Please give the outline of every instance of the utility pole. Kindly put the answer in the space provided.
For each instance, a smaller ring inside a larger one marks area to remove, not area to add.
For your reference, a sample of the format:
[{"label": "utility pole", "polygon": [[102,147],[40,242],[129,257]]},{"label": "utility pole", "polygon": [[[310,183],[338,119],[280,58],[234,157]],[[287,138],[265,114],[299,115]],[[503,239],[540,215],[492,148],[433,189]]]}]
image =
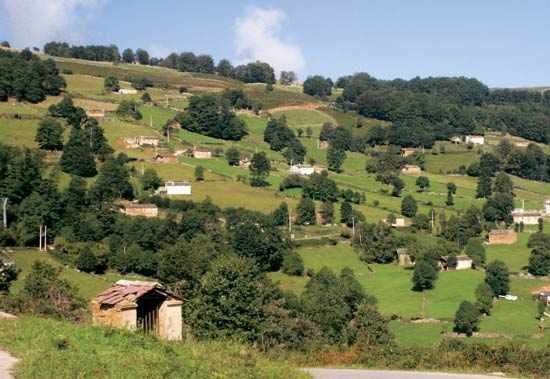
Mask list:
[{"label": "utility pole", "polygon": [[291,214],[289,211],[288,216],[288,221],[289,229],[289,233],[292,233],[291,218]]},{"label": "utility pole", "polygon": [[152,115],[150,115],[150,125],[151,129],[153,126],[152,119]]},{"label": "utility pole", "polygon": [[431,222],[432,232],[434,229],[434,212],[432,208],[431,213]]},{"label": "utility pole", "polygon": [[39,251],[43,251],[46,252],[47,250],[47,226],[45,225],[40,225],[39,230]]},{"label": "utility pole", "polygon": [[354,237],[355,235],[355,223],[353,215],[352,217],[352,231]]},{"label": "utility pole", "polygon": [[3,198],[3,224],[5,230],[7,227],[7,208],[8,198],[6,197],[7,198]]}]

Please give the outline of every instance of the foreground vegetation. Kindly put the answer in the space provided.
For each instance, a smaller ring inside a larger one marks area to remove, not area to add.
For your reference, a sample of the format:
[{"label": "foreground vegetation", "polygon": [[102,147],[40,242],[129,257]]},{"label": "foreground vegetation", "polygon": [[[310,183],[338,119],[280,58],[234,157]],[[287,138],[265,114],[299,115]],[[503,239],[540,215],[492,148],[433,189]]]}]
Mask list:
[{"label": "foreground vegetation", "polygon": [[0,344],[22,360],[16,367],[16,378],[56,378],[60,379],[89,378],[216,378],[252,379],[307,378],[311,376],[299,372],[287,364],[268,360],[257,353],[252,349],[234,342],[211,342],[199,343],[191,340],[177,343],[161,341],[152,336],[116,329],[78,324],[65,323],[37,318],[24,318],[17,320],[3,320],[0,324]]}]

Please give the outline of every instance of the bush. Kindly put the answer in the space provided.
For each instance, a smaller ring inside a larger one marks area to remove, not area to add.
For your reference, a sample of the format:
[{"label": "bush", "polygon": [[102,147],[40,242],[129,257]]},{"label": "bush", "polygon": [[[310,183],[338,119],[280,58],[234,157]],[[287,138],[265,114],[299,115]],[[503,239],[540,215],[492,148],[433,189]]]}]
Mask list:
[{"label": "bush", "polygon": [[454,331],[461,333],[465,333],[469,335],[478,330],[479,318],[479,313],[472,303],[468,301],[463,301],[460,305],[455,315],[455,326]]},{"label": "bush", "polygon": [[293,276],[302,276],[304,272],[304,264],[303,260],[299,254],[291,250],[286,256],[283,262],[282,270],[285,274]]}]

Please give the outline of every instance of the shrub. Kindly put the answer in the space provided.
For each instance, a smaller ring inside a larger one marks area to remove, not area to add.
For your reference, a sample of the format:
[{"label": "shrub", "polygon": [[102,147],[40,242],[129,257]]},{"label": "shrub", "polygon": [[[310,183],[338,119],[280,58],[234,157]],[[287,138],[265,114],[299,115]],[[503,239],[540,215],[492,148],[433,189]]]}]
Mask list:
[{"label": "shrub", "polygon": [[303,260],[299,254],[291,250],[286,256],[283,262],[282,270],[285,274],[295,276],[302,276],[304,272],[304,264]]}]

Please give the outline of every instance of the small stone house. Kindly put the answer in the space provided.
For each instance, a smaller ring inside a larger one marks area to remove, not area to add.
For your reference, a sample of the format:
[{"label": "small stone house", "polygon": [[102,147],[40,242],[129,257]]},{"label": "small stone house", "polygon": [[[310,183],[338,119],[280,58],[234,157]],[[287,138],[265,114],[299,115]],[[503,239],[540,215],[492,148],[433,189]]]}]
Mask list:
[{"label": "small stone house", "polygon": [[91,110],[86,110],[86,115],[89,117],[105,117],[105,110],[99,109],[89,109]]},{"label": "small stone house", "polygon": [[131,88],[121,88],[118,90],[118,94],[131,95],[136,94],[139,92],[135,89]]},{"label": "small stone house", "polygon": [[129,204],[124,206],[124,213],[129,216],[135,216],[154,217],[158,217],[158,209],[157,205],[153,204]]},{"label": "small stone house", "polygon": [[188,182],[169,181],[165,183],[165,189],[167,194],[170,195],[191,195],[191,184]]},{"label": "small stone house", "polygon": [[468,144],[470,144],[469,143],[482,145],[485,144],[484,136],[478,135],[469,135],[465,136],[465,143]]},{"label": "small stone house", "polygon": [[421,173],[421,169],[419,166],[415,165],[405,165],[401,170],[403,174],[408,175],[420,174]]},{"label": "small stone house", "polygon": [[157,154],[154,159],[156,161],[162,163],[168,163],[172,164],[177,163],[177,156],[173,154]]},{"label": "small stone house", "polygon": [[319,141],[318,148],[321,150],[327,150],[330,146],[330,145],[329,141]]},{"label": "small stone house", "polygon": [[415,150],[414,148],[403,148],[402,151],[402,155],[403,157],[407,157],[413,154],[414,154]]},{"label": "small stone house", "polygon": [[212,153],[210,150],[202,148],[194,148],[192,152],[194,158],[199,159],[207,159],[212,158]]},{"label": "small stone house", "polygon": [[492,230],[489,234],[489,244],[512,244],[517,242],[517,234],[514,230],[508,229],[503,230]]},{"label": "small stone house", "polygon": [[[473,264],[472,260],[469,256],[465,255],[459,255],[455,258],[457,259],[457,264],[454,270],[471,269]],[[450,269],[448,266],[448,256],[444,256],[440,258],[439,265],[440,268],[445,271]]]},{"label": "small stone house", "polygon": [[157,137],[151,136],[138,136],[137,135],[136,140],[137,145],[141,146],[146,145],[154,146],[158,146],[159,142],[159,140]]},{"label": "small stone house", "polygon": [[543,218],[543,213],[540,211],[526,211],[522,209],[517,209],[512,212],[513,222],[519,224],[523,222],[524,225],[537,225],[540,218]]},{"label": "small stone house", "polygon": [[400,248],[396,250],[398,267],[399,266],[410,266],[414,265],[410,256],[407,249],[405,248]]},{"label": "small stone house", "polygon": [[514,141],[514,146],[519,147],[526,147],[528,146],[530,142],[528,141],[520,140],[518,141]]},{"label": "small stone house", "polygon": [[92,301],[92,316],[94,324],[102,324],[132,330],[140,329],[146,331],[155,333],[159,338],[166,340],[182,340],[182,306],[185,300],[177,295],[164,289],[159,283],[138,281],[119,280],[113,286],[96,296]]},{"label": "small stone house", "polygon": [[251,162],[247,159],[245,160],[240,160],[238,166],[238,167],[248,169],[250,166]]}]

